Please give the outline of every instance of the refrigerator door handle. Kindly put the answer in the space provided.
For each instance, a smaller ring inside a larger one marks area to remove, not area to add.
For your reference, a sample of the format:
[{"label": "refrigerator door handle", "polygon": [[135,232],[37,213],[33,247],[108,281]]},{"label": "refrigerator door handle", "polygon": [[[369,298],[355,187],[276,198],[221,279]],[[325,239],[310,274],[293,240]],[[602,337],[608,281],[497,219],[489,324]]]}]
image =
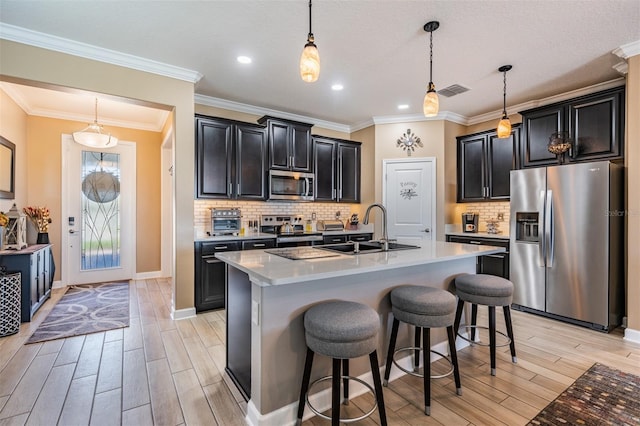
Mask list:
[{"label": "refrigerator door handle", "polygon": [[552,190],[547,190],[545,208],[545,228],[546,264],[547,268],[553,267],[554,257],[554,228],[553,205],[553,194]]},{"label": "refrigerator door handle", "polygon": [[[538,238],[538,266],[543,267],[545,266],[545,239],[543,234],[542,236]],[[545,206],[546,196],[544,189],[543,191],[540,191],[538,210],[543,217],[543,221],[544,219]],[[544,234],[546,227],[546,221],[542,223],[542,229]]]}]

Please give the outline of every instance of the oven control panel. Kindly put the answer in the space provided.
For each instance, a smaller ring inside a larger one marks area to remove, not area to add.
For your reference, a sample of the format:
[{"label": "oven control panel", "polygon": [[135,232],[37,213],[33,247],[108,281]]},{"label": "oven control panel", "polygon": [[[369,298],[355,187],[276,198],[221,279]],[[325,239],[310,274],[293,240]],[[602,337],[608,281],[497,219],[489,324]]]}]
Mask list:
[{"label": "oven control panel", "polygon": [[284,225],[285,223],[289,223],[293,225],[303,225],[304,221],[302,215],[261,215],[261,226],[267,226],[271,227]]}]

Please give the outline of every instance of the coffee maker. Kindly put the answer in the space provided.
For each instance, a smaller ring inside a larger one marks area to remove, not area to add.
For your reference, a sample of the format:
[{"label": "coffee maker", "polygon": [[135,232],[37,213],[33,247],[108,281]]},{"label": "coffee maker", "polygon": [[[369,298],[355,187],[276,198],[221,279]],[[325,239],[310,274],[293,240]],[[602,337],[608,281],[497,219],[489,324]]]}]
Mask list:
[{"label": "coffee maker", "polygon": [[463,232],[478,233],[478,225],[479,213],[462,213],[462,228]]}]

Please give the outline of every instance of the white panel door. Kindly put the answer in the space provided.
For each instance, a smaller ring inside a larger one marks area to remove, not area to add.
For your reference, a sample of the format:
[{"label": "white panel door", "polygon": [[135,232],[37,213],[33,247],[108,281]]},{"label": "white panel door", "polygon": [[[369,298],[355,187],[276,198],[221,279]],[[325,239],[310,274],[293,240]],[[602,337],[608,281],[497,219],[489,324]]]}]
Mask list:
[{"label": "white panel door", "polygon": [[388,234],[390,239],[396,239],[402,243],[421,245],[422,242],[435,240],[436,192],[436,158],[418,158],[383,160],[383,202],[388,212]]},{"label": "white panel door", "polygon": [[127,280],[132,279],[135,272],[136,240],[135,220],[136,214],[135,196],[136,192],[136,147],[134,143],[120,142],[116,147],[105,149],[91,148],[75,143],[70,135],[62,135],[62,209],[63,215],[62,228],[62,281],[65,285]]}]

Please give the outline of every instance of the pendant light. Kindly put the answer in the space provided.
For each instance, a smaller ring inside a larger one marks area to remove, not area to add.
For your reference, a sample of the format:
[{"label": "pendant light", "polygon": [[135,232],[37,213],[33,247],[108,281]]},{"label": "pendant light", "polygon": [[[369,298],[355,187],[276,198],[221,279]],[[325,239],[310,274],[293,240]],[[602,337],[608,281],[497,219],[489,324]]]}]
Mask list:
[{"label": "pendant light", "polygon": [[424,25],[423,30],[430,33],[430,76],[427,91],[424,98],[423,105],[423,112],[426,117],[432,117],[437,116],[439,109],[439,101],[432,78],[433,58],[433,32],[439,28],[439,21],[430,21]]},{"label": "pendant light", "polygon": [[75,142],[93,148],[109,148],[117,146],[118,139],[109,133],[103,133],[103,126],[98,123],[97,107],[98,101],[96,97],[95,102],[95,119],[93,123],[88,125],[85,129],[73,133],[73,138]]},{"label": "pendant light", "polygon": [[314,36],[312,32],[312,1],[309,0],[309,31],[306,44],[305,45],[300,60],[300,74],[303,81],[311,83],[317,81],[320,71],[320,60],[317,47],[314,42]]},{"label": "pendant light", "polygon": [[503,73],[503,82],[504,86],[503,91],[503,114],[497,128],[497,134],[498,138],[508,138],[511,134],[511,124],[506,111],[506,72],[512,69],[512,65],[503,65],[497,70]]}]

